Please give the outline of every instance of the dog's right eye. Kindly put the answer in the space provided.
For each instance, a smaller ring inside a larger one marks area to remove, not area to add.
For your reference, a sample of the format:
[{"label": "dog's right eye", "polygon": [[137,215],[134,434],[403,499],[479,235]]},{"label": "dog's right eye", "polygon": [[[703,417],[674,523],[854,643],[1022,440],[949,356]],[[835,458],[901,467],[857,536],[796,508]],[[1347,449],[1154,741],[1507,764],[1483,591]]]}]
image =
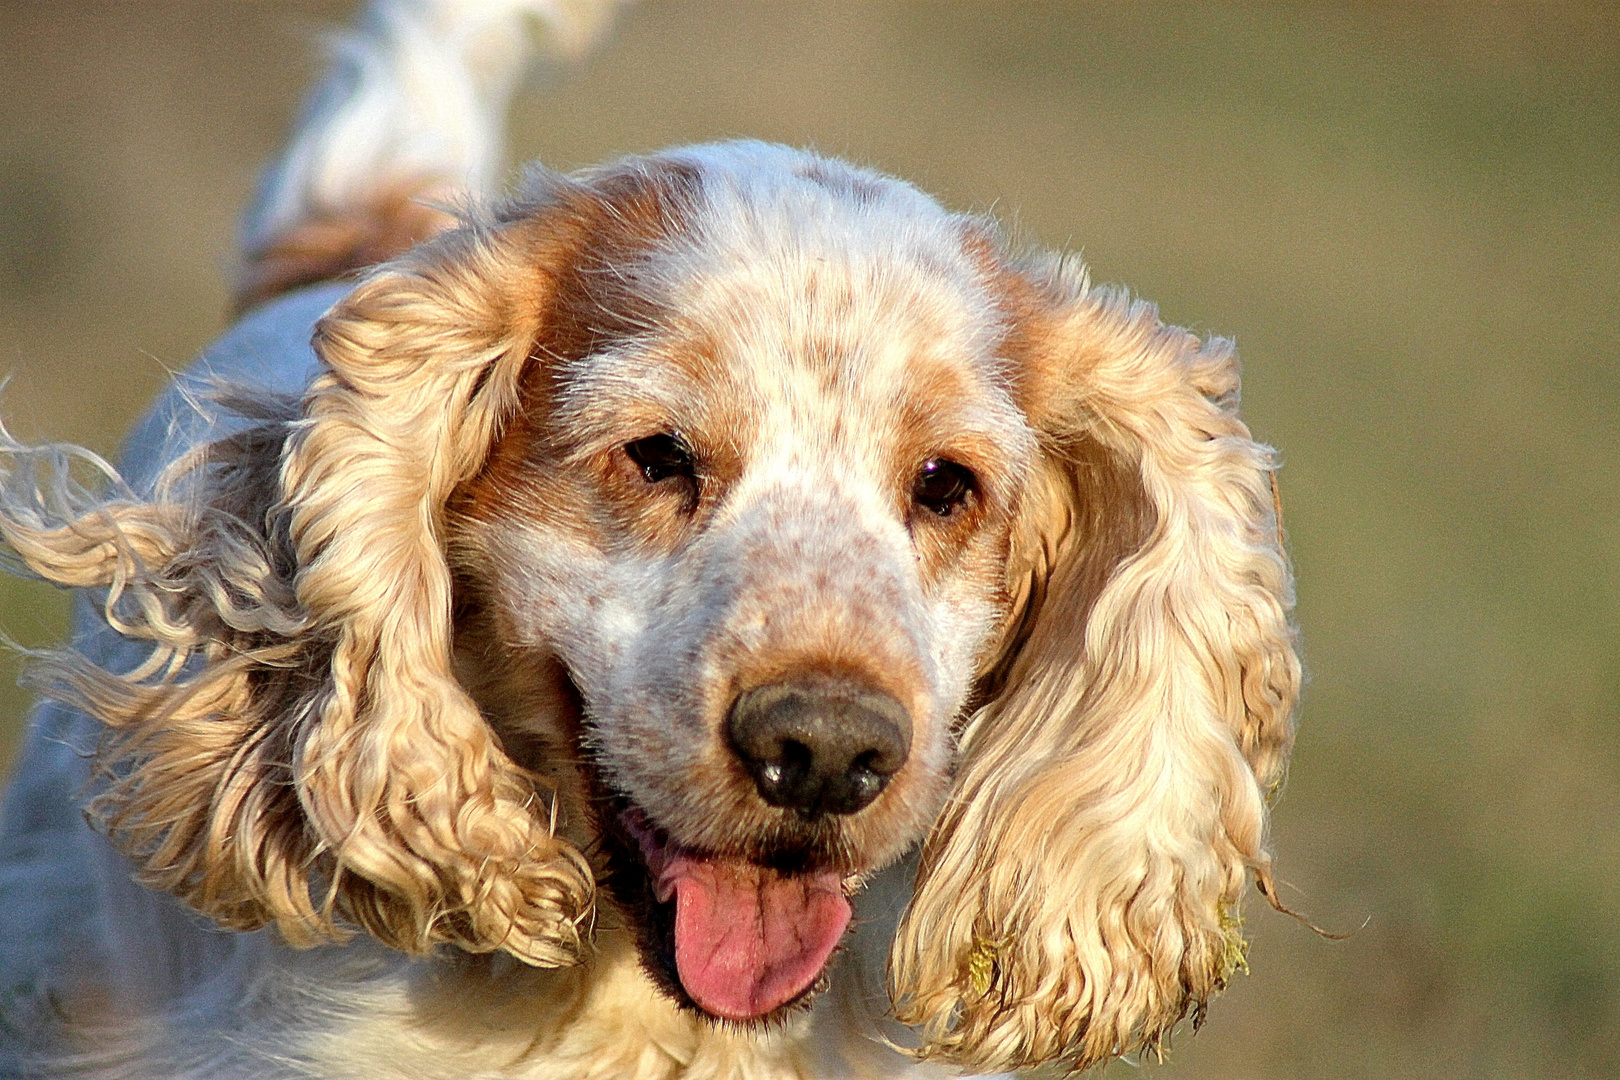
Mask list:
[{"label": "dog's right eye", "polygon": [[934,458],[926,462],[913,481],[913,497],[917,503],[942,518],[949,517],[968,500],[977,487],[972,471],[957,463],[943,458]]},{"label": "dog's right eye", "polygon": [[675,477],[694,478],[695,471],[691,453],[679,437],[668,432],[629,442],[624,448],[626,455],[637,466],[648,483],[653,484]]}]

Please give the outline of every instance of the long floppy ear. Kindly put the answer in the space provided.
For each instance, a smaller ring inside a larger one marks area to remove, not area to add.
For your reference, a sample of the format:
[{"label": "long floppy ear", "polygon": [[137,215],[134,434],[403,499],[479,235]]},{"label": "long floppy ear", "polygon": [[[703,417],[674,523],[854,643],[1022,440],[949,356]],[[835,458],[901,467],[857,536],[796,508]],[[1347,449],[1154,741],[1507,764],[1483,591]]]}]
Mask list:
[{"label": "long floppy ear", "polygon": [[503,420],[517,407],[519,378],[540,333],[542,281],[530,251],[514,251],[511,239],[466,228],[367,281],[316,326],[315,348],[328,368],[306,394],[304,419],[288,443],[280,475],[287,532],[298,569],[293,585],[314,632],[332,638],[329,678],[310,705],[310,722],[297,751],[300,801],[316,831],[338,854],[339,866],[386,890],[387,903],[350,910],[369,932],[414,950],[447,939],[472,948],[504,948],[533,963],[558,964],[579,958],[578,922],[591,905],[592,875],[579,852],[552,835],[532,783],[510,762],[452,671],[451,580],[443,549],[443,510],[453,489],[480,468]]},{"label": "long floppy ear", "polygon": [[451,671],[451,580],[439,534],[450,489],[475,471],[517,401],[519,375],[535,347],[557,242],[532,223],[450,232],[371,275],[319,322],[314,343],[327,368],[307,391],[301,415],[253,429],[195,452],[151,498],[91,496],[70,484],[63,450],[2,447],[16,463],[0,496],[0,530],[35,571],[65,584],[106,587],[107,620],[125,635],[155,642],[152,658],[134,671],[106,671],[80,655],[61,654],[44,666],[50,692],[100,718],[112,731],[102,759],[107,784],[92,809],[139,868],[139,876],[234,929],[273,923],[296,945],[340,937],[355,923],[388,944],[418,953],[446,941],[474,950],[504,949],[533,964],[556,965],[577,961],[595,886],[581,853],[552,834],[545,794],[509,760]]},{"label": "long floppy ear", "polygon": [[1281,780],[1301,674],[1289,616],[1293,596],[1271,488],[1272,451],[1254,442],[1237,414],[1238,374],[1230,343],[1164,326],[1151,305],[1087,286],[1083,273],[1053,262],[1018,275],[1021,309],[1008,347],[1023,364],[1025,410],[1044,440],[1014,547],[1012,589],[1019,606],[985,703],[964,732],[956,794],[924,847],[915,896],[893,945],[890,979],[899,1017],[924,1029],[924,1053],[990,1073],[1061,1059],[1080,1069],[1139,1047],[1159,1048],[1182,1016],[1201,1020],[1205,1004],[1244,957],[1237,909],[1249,872],[1273,895],[1265,840],[1267,796]]}]

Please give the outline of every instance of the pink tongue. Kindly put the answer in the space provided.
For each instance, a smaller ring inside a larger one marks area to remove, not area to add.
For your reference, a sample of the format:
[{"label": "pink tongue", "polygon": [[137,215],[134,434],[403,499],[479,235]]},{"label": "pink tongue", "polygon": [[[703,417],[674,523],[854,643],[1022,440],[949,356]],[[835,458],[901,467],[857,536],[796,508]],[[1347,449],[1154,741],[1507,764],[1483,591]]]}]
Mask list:
[{"label": "pink tongue", "polygon": [[762,1016],[797,997],[816,979],[846,930],[852,912],[835,871],[787,876],[734,859],[695,859],[676,853],[658,875],[663,895],[672,885],[676,896],[675,956],[680,982],[694,1001],[708,1013],[740,1022]]}]

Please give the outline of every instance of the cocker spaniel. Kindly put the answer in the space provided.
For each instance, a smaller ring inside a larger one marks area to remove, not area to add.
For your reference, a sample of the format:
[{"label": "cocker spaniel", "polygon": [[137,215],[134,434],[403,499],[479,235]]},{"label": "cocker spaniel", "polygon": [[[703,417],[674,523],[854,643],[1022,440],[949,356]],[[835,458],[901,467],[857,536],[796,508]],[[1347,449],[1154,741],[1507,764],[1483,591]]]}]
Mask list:
[{"label": "cocker spaniel", "polygon": [[246,314],[148,414],[117,471],[75,448],[6,444],[0,522],[12,559],[82,595],[75,648],[43,659],[34,676],[47,693],[5,804],[0,876],[0,1072],[101,1077],[563,1078],[928,1076],[1095,1063],[1162,1042],[1244,963],[1238,907],[1250,875],[1271,895],[1265,805],[1284,768],[1300,674],[1271,477],[1273,458],[1240,421],[1232,346],[1163,324],[1151,305],[1091,284],[1075,261],[1011,250],[991,221],[948,212],[905,182],[802,151],[745,141],[677,149],[564,176],[535,169],[508,198],[486,196],[528,14],[583,39],[607,6],[543,0],[376,0],[251,212],[239,294]]}]

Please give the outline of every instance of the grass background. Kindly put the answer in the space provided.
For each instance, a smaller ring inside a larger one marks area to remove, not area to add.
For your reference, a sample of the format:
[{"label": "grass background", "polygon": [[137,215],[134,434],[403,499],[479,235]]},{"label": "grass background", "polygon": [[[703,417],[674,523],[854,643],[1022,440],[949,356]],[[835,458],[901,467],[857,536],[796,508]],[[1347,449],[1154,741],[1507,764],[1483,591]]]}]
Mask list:
[{"label": "grass background", "polygon": [[[598,59],[525,95],[514,118],[514,154],[565,168],[672,143],[742,134],[815,146],[910,178],[954,207],[992,211],[1038,244],[1082,251],[1096,275],[1157,299],[1169,320],[1237,337],[1245,368],[1245,412],[1259,436],[1278,445],[1310,681],[1291,778],[1274,820],[1285,900],[1352,937],[1331,943],[1251,901],[1252,975],[1237,979],[1198,1036],[1182,1035],[1164,1077],[1609,1077],[1620,1075],[1620,353],[1620,19],[1614,6],[791,3],[645,0]],[[74,440],[106,453],[169,373],[222,328],[234,219],[316,68],[313,31],[347,16],[343,2],[3,2],[0,14],[0,371],[12,373],[0,410],[20,437]],[[0,628],[29,644],[60,635],[65,604],[49,589],[0,577]],[[0,671],[0,767],[13,754],[27,703]]]}]

